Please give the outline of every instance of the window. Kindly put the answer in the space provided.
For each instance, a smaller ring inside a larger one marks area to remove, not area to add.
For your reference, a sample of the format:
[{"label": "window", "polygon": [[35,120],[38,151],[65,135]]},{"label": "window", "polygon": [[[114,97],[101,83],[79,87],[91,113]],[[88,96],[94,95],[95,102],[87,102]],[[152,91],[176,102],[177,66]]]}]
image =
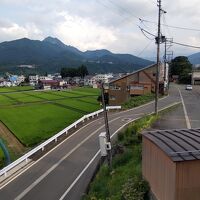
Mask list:
[{"label": "window", "polygon": [[109,85],[110,90],[121,90],[121,87],[116,84],[110,84],[110,87]]},{"label": "window", "polygon": [[132,86],[130,86],[130,90],[144,90],[144,86],[136,85]]},{"label": "window", "polygon": [[114,95],[110,95],[110,100],[116,100],[116,97]]}]

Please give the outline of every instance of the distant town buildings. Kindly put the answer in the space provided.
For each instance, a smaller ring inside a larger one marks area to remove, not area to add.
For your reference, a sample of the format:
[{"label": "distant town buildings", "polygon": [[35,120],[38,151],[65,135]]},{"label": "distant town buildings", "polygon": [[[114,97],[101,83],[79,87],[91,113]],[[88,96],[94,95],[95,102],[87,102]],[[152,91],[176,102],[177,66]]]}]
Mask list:
[{"label": "distant town buildings", "polygon": [[120,74],[98,74],[85,76],[84,78],[78,77],[70,77],[62,78],[59,72],[54,74],[43,75],[33,74],[26,77],[23,75],[13,75],[7,74],[7,78],[0,78],[0,87],[7,87],[16,86],[20,85],[26,81],[26,84],[30,84],[29,85],[34,87],[37,89],[44,89],[67,88],[73,86],[86,86],[95,88],[99,88],[102,82],[107,84],[112,80],[120,77],[122,75]]}]

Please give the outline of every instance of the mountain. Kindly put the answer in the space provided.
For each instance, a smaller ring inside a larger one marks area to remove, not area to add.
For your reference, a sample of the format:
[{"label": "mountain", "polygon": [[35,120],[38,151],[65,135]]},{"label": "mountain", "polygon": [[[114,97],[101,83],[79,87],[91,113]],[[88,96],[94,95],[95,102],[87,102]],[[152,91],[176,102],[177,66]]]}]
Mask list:
[{"label": "mountain", "polygon": [[47,73],[58,72],[63,67],[78,67],[82,64],[86,65],[90,73],[103,73],[112,72],[116,73],[121,72],[131,72],[145,66],[152,64],[153,62],[144,59],[128,54],[115,54],[105,49],[100,50],[88,51],[83,52],[76,48],[70,45],[66,45],[58,39],[51,37],[46,37],[43,41],[37,40],[31,40],[27,38],[24,38],[12,41],[0,43],[0,71],[5,72],[9,71],[10,72],[14,71],[17,72],[19,71],[19,65],[32,65],[36,66],[37,73],[40,72],[49,72]]},{"label": "mountain", "polygon": [[200,52],[198,53],[193,54],[189,56],[188,57],[189,61],[193,64],[200,64]]}]

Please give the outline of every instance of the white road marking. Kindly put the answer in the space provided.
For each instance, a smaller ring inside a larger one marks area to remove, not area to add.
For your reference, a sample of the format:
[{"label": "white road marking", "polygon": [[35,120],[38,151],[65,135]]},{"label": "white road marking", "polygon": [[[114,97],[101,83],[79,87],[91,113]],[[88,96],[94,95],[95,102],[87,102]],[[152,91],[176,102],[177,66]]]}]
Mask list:
[{"label": "white road marking", "polygon": [[[63,200],[65,197],[70,191],[73,187],[78,181],[86,170],[88,169],[91,164],[96,158],[100,152],[100,150],[98,150],[95,155],[85,167],[73,182],[68,188],[62,196],[61,196],[59,200]],[[126,123],[114,132],[111,136],[111,138],[118,132],[128,124],[131,122],[132,122],[140,118],[138,117],[139,118],[133,119],[133,120]]]},{"label": "white road marking", "polygon": [[[84,173],[89,167],[96,158],[100,152],[100,150],[98,150],[95,155],[85,167],[73,182],[64,193],[60,198],[59,200],[63,200],[70,191],[78,181]],[[115,136],[116,132],[117,133],[127,125],[132,122],[137,120],[141,118],[142,117],[138,117],[134,119],[133,119],[130,121],[129,121],[122,126],[114,132],[111,136],[111,138]],[[177,102],[170,104],[170,105],[163,108],[158,111],[162,111],[164,110],[180,103],[181,102]],[[147,115],[155,114],[154,113],[154,112],[152,112]]]},{"label": "white road marking", "polygon": [[60,198],[59,200],[63,200],[65,197],[74,186],[78,181],[84,173],[89,167],[99,154],[100,152],[100,151],[99,149],[95,155],[86,166],[77,177],[73,182],[68,188],[65,192]]},{"label": "white road marking", "polygon": [[[45,154],[39,159],[31,164],[22,171],[8,181],[1,186],[0,185],[0,190],[6,186],[11,182],[14,180],[29,169],[30,168],[36,164],[46,156],[52,152],[52,151],[56,149],[66,141],[76,134],[79,131],[86,127],[94,122],[98,121],[102,119],[102,117],[98,119],[94,121],[93,121],[86,125],[81,128],[74,133],[70,136],[57,145],[52,149]],[[155,101],[150,101],[152,102],[149,102],[140,106],[133,108],[129,110],[127,110],[120,112],[121,113],[120,114],[135,110],[136,109],[152,104]],[[168,95],[164,97],[159,100],[163,100],[170,96]],[[112,114],[111,116],[115,116],[116,115],[120,113],[115,113],[116,114]],[[135,115],[137,115],[136,113]]]},{"label": "white road marking", "polygon": [[65,139],[60,143],[53,148],[49,151],[36,161],[31,164],[27,167],[21,172],[19,173],[4,184],[2,184],[4,185],[0,187],[0,191],[3,188],[18,177],[25,172],[30,168],[36,164],[46,156],[56,149],[60,146],[65,142],[75,135],[76,134],[81,130],[88,126],[94,122],[98,121],[104,118],[102,116],[101,118],[94,120],[82,127],[71,135]]},{"label": "white road marking", "polygon": [[[101,129],[105,126],[103,124],[102,126],[98,128],[98,129],[88,136],[82,141],[77,145],[69,152],[63,157],[55,164],[50,168],[42,175],[37,179],[28,187],[20,194],[15,198],[15,200],[19,200],[21,199],[31,190],[38,184],[47,176],[57,167],[68,157],[76,150],[85,142],[94,135]],[[121,117],[118,117],[114,119],[109,122],[110,123],[120,118]]]},{"label": "white road marking", "polygon": [[186,123],[186,127],[189,129],[191,129],[191,126],[189,118],[187,112],[183,98],[181,92],[179,88],[178,89],[181,99],[182,103],[184,112]]}]

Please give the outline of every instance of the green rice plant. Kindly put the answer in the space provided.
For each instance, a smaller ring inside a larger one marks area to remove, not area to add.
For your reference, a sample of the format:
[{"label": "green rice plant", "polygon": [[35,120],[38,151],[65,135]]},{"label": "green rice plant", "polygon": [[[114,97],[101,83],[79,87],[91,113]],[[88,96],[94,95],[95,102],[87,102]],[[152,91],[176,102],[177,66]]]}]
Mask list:
[{"label": "green rice plant", "polygon": [[99,89],[85,88],[80,88],[75,90],[55,91],[48,91],[38,92],[34,91],[30,92],[21,92],[5,94],[0,94],[0,119],[15,135],[26,147],[31,147],[47,139],[72,123],[82,117],[82,116],[100,109],[98,102],[96,100],[99,93]]}]

